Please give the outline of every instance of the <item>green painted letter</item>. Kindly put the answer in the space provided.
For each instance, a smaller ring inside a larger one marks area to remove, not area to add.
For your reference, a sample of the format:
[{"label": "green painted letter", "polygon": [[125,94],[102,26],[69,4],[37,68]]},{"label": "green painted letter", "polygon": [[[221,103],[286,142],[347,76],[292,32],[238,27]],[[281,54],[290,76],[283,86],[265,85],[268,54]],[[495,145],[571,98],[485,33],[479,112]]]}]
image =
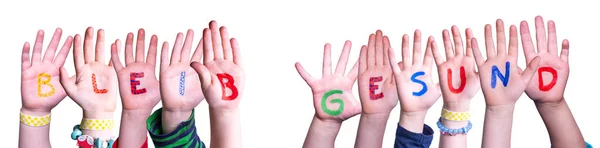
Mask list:
[{"label": "green painted letter", "polygon": [[344,108],[344,103],[342,99],[336,98],[333,99],[329,102],[333,103],[337,103],[339,104],[339,108],[336,110],[331,110],[327,108],[327,98],[332,95],[337,94],[343,94],[343,91],[339,90],[331,90],[327,92],[326,92],[323,97],[321,101],[321,106],[323,111],[328,114],[332,116],[336,116],[341,114],[343,112]]}]

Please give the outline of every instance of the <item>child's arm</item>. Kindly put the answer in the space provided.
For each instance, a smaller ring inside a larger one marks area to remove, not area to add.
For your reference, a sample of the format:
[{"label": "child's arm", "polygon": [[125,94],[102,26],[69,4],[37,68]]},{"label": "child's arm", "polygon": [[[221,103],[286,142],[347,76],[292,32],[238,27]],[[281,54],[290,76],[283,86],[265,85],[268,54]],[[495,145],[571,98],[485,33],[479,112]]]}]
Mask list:
[{"label": "child's arm", "polygon": [[332,73],[331,58],[331,45],[325,43],[323,59],[323,63],[322,78],[318,79],[313,78],[303,67],[300,63],[296,63],[295,66],[300,75],[310,87],[313,93],[313,98],[315,113],[303,146],[305,148],[333,148],[338,133],[341,126],[342,122],[360,113],[361,107],[359,103],[352,94],[352,88],[358,74],[358,68],[356,62],[346,76],[346,68],[350,51],[352,46],[350,41],[346,41],[336,67],[335,72]]},{"label": "child's arm", "polygon": [[32,56],[30,58],[30,43],[25,43],[23,47],[22,58],[21,85],[22,107],[20,111],[19,140],[19,148],[51,148],[49,135],[51,110],[65,98],[66,94],[62,86],[59,81],[59,70],[64,64],[66,58],[72,45],[72,37],[68,36],[56,57],[54,56],[59,46],[60,40],[62,36],[62,30],[57,28],[49,44],[45,54],[42,54],[42,50],[44,34],[44,30],[38,30]]},{"label": "child's arm", "polygon": [[542,16],[536,16],[535,21],[537,48],[537,53],[533,44],[528,25],[526,21],[522,21],[520,27],[523,50],[528,63],[533,62],[532,58],[537,56],[541,57],[540,68],[535,71],[536,75],[528,86],[525,92],[534,102],[547,128],[551,142],[552,147],[565,147],[582,148],[586,147],[582,134],[564,98],[564,93],[569,73],[568,55],[569,43],[566,39],[562,41],[562,49],[559,56],[556,33],[556,27],[554,21],[548,21],[548,34],[546,34],[546,30]]}]

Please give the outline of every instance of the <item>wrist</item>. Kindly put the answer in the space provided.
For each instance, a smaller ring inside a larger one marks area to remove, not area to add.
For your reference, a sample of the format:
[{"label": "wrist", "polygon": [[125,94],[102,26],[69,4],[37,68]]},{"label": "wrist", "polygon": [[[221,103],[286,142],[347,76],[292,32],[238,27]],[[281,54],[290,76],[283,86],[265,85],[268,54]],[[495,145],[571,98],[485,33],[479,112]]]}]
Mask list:
[{"label": "wrist", "polygon": [[424,122],[427,111],[415,112],[407,112],[401,111],[399,125],[405,129],[411,132],[416,133],[422,133],[423,131]]},{"label": "wrist", "polygon": [[456,112],[466,112],[470,110],[470,101],[457,101],[455,102],[444,102],[443,107],[444,108],[451,111]]},{"label": "wrist", "polygon": [[32,116],[45,116],[51,113],[51,111],[50,110],[40,109],[29,109],[22,107],[20,110],[21,113]]},{"label": "wrist", "polygon": [[339,130],[340,126],[341,128],[342,121],[337,120],[325,119],[321,119],[319,118],[315,115],[313,118],[314,121],[320,125],[322,125],[318,127],[323,127],[325,129],[330,129]]},{"label": "wrist", "polygon": [[209,114],[214,115],[221,117],[226,117],[237,116],[239,113],[239,108],[225,108],[227,109],[221,108],[215,108],[209,107]]},{"label": "wrist", "polygon": [[113,116],[114,112],[98,111],[85,111],[84,109],[83,114],[83,118],[88,119],[113,119]]},{"label": "wrist", "polygon": [[534,101],[536,107],[539,108],[547,108],[552,109],[564,106],[566,105],[566,100],[565,102],[563,97],[562,99],[557,99],[560,101],[552,102],[546,102]]},{"label": "wrist", "polygon": [[124,109],[122,112],[122,116],[135,117],[147,117],[145,118],[149,117],[152,112],[152,110],[150,109],[144,109],[128,110]]}]

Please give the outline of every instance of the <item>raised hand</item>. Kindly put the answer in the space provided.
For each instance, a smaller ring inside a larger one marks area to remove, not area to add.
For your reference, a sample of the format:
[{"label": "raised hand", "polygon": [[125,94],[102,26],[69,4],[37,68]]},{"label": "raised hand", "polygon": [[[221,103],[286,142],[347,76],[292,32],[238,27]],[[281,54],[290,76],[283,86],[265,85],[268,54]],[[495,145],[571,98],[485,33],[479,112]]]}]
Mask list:
[{"label": "raised hand", "polygon": [[220,28],[214,20],[209,23],[209,28],[204,29],[203,42],[202,42],[204,53],[203,63],[198,62],[194,62],[192,66],[200,76],[200,78],[202,89],[205,94],[210,107],[217,109],[232,109],[237,108],[244,88],[245,76],[242,66],[240,51],[237,40],[229,37],[227,30],[224,26]]},{"label": "raised hand", "polygon": [[[510,25],[509,36],[508,54],[507,51],[506,40],[503,21],[499,19],[496,22],[497,47],[494,47],[494,42],[492,36],[491,25],[487,24],[485,27],[485,43],[487,56],[487,60],[484,59],[479,49],[476,38],[472,38],[472,47],[474,56],[478,67],[481,85],[488,106],[514,105],[523,92],[530,81],[539,62],[539,57],[534,58],[527,68],[524,71],[519,68],[517,64],[518,54],[518,39],[516,26]],[[471,30],[467,29],[467,33],[470,34]]]},{"label": "raised hand", "polygon": [[382,32],[379,30],[374,34],[370,34],[368,44],[367,46],[362,45],[359,61],[359,75],[358,79],[359,95],[362,106],[362,112],[365,114],[369,114],[388,113],[396,106],[398,101],[395,84],[393,80],[391,66],[389,66],[389,60],[386,59],[390,46],[388,38],[383,36]]},{"label": "raised hand", "polygon": [[[433,37],[429,37],[427,44],[424,58],[421,58],[421,32],[417,29],[414,33],[413,50],[413,54],[411,59],[409,44],[409,36],[405,34],[402,39],[402,62],[398,64],[389,64],[391,65],[400,102],[402,113],[408,114],[413,113],[420,113],[425,114],[430,107],[438,100],[441,94],[439,84],[434,84],[431,77],[431,73],[433,58],[430,43],[433,42]],[[391,47],[388,55],[389,63],[396,63],[394,50]]]},{"label": "raised hand", "polygon": [[446,60],[445,62],[441,54],[438,50],[436,42],[431,42],[431,46],[436,64],[438,68],[438,74],[444,102],[444,106],[446,109],[455,111],[468,110],[471,100],[480,88],[479,83],[479,78],[475,70],[474,58],[470,46],[470,40],[473,36],[471,32],[466,31],[467,47],[465,53],[463,43],[458,27],[452,26],[451,30],[454,42],[454,47],[448,30],[443,30],[443,39],[446,56]]},{"label": "raised hand", "polygon": [[569,52],[569,43],[566,39],[562,41],[562,49],[559,56],[558,52],[556,32],[556,27],[553,21],[548,21],[548,31],[547,35],[543,19],[540,15],[535,18],[537,48],[533,45],[527,22],[522,20],[520,30],[523,49],[528,66],[534,63],[534,57],[540,57],[539,68],[535,68],[533,78],[526,89],[525,92],[531,99],[538,103],[555,103],[560,102],[564,99],[563,97],[569,74],[568,54]]},{"label": "raised hand", "polygon": [[144,58],[145,44],[145,33],[144,29],[139,29],[138,31],[135,54],[135,59],[133,50],[134,44],[133,38],[133,33],[128,33],[125,43],[125,68],[120,60],[118,53],[120,50],[121,40],[116,40],[111,46],[111,59],[119,81],[119,87],[123,109],[124,110],[135,110],[142,109],[146,111],[151,111],[156,104],[160,101],[160,97],[159,82],[155,76],[156,58],[157,44],[158,40],[155,34],[151,38],[147,55],[147,59]]},{"label": "raised hand", "polygon": [[360,113],[361,109],[360,103],[355,99],[352,93],[352,88],[358,76],[358,66],[356,62],[347,75],[345,74],[349,56],[352,45],[350,41],[346,41],[341,54],[334,73],[331,72],[331,45],[325,43],[323,59],[322,79],[314,79],[303,67],[298,61],[295,66],[300,75],[311,88],[313,95],[314,106],[316,114],[316,117],[322,120],[331,120],[340,122],[350,118]]}]

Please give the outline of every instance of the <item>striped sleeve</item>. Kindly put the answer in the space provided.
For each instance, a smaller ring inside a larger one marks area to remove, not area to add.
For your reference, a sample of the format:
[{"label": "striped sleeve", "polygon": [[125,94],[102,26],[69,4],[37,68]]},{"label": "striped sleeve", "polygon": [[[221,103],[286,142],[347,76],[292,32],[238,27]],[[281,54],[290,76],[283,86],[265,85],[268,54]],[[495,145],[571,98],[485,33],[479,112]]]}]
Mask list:
[{"label": "striped sleeve", "polygon": [[179,126],[173,132],[167,133],[163,133],[161,117],[162,115],[162,108],[157,110],[148,118],[147,123],[147,129],[154,144],[156,148],[205,148],[204,143],[200,139],[196,131],[194,115],[194,110],[190,117],[185,121],[179,124]]}]

